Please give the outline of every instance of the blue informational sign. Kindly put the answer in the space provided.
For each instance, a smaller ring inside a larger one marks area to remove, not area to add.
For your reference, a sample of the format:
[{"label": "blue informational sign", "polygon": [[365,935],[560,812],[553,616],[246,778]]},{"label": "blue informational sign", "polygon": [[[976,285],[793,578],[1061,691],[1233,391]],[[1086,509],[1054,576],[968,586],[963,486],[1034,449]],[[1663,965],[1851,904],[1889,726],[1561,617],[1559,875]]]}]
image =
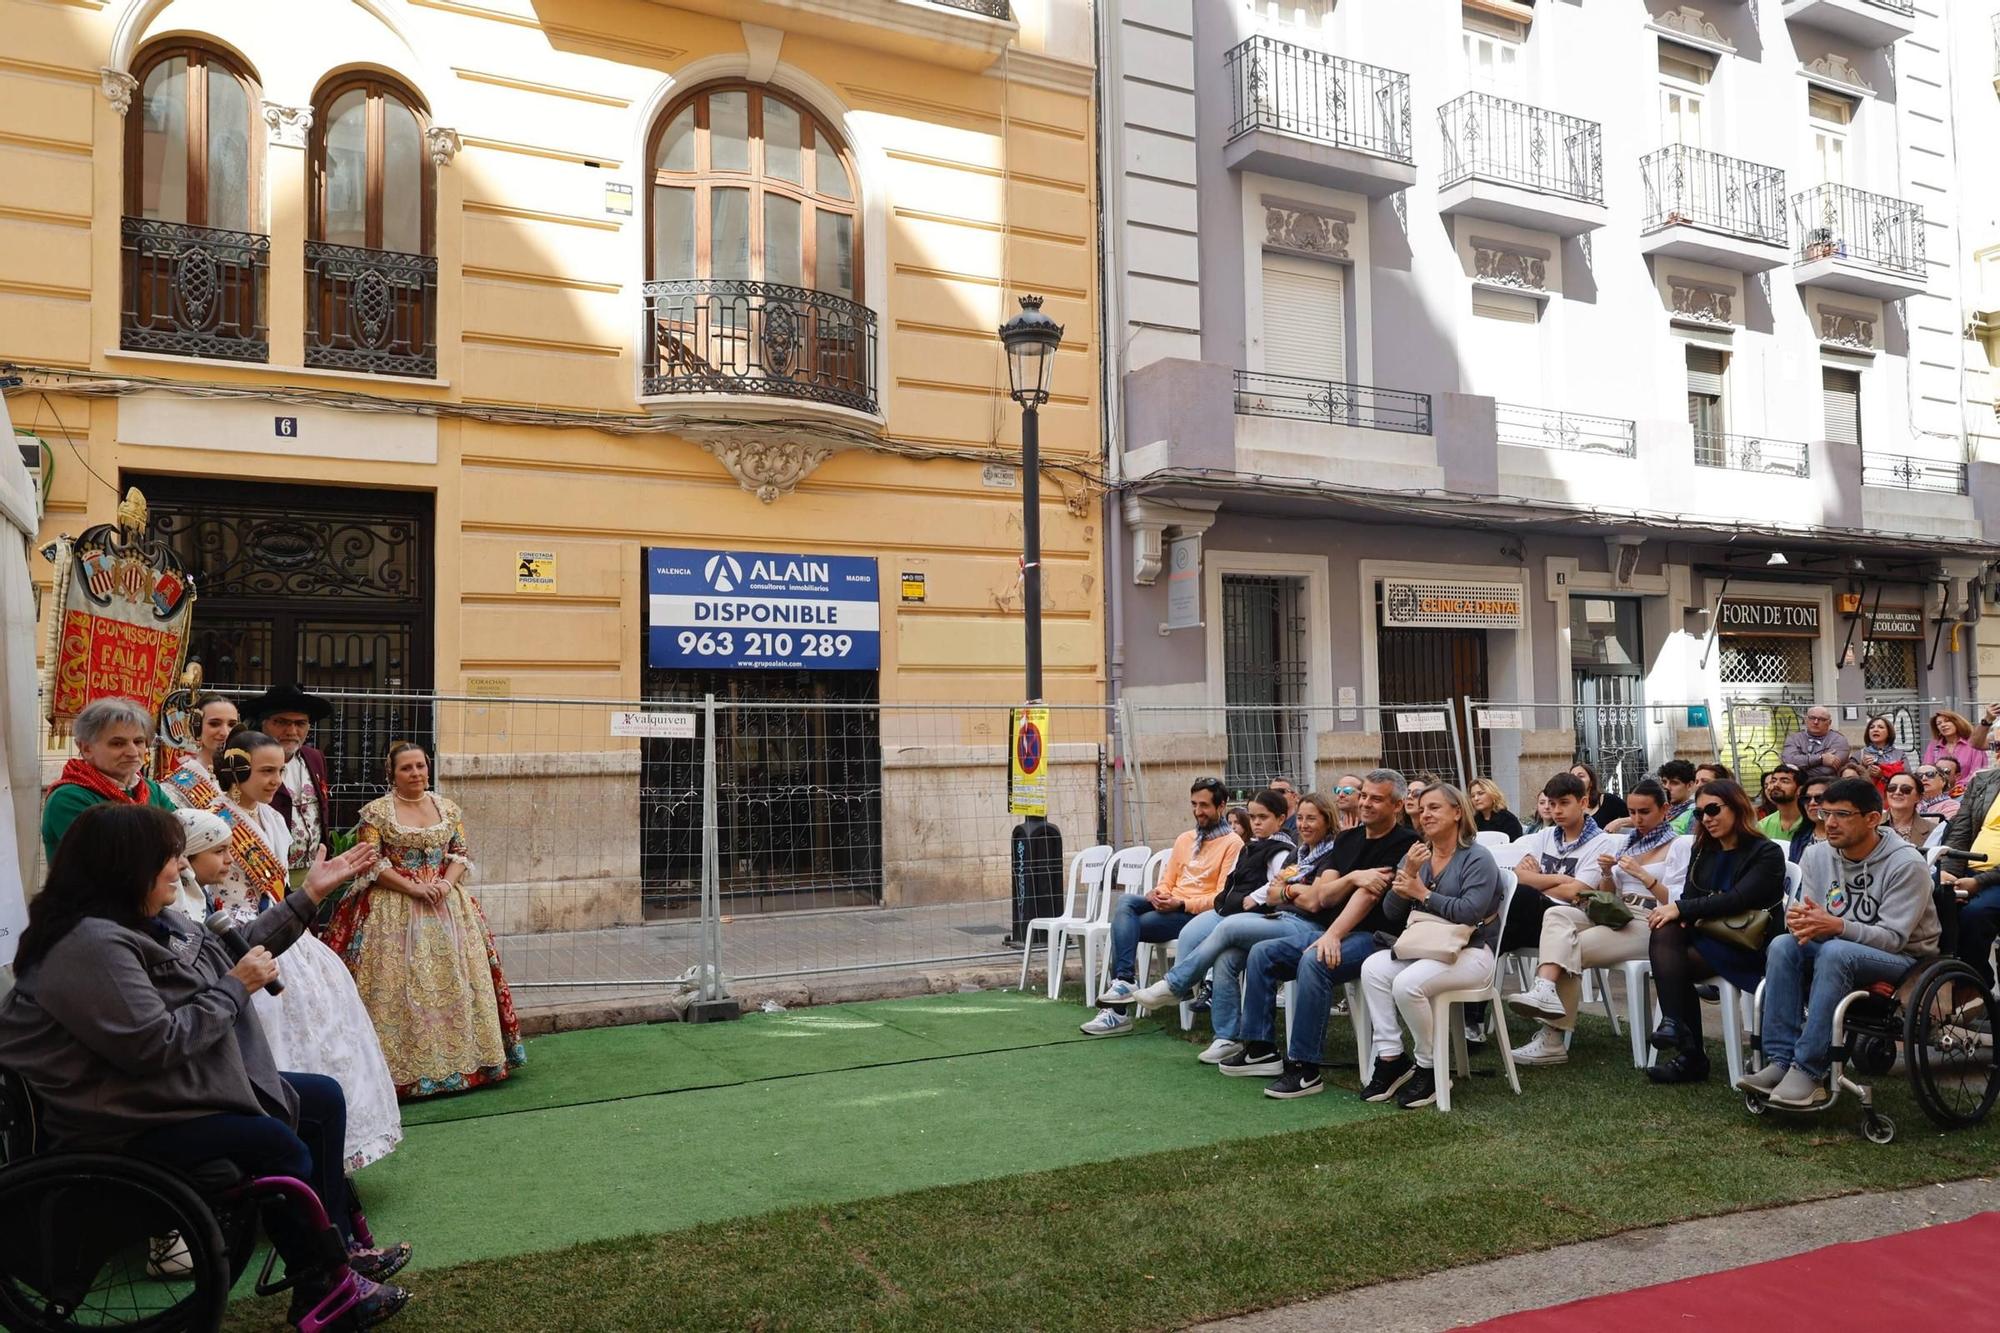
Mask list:
[{"label": "blue informational sign", "polygon": [[649,548],[646,553],[649,612],[648,665],[655,667],[760,668],[798,667],[825,670],[875,670],[880,666],[880,609],[876,558],[682,548]]}]

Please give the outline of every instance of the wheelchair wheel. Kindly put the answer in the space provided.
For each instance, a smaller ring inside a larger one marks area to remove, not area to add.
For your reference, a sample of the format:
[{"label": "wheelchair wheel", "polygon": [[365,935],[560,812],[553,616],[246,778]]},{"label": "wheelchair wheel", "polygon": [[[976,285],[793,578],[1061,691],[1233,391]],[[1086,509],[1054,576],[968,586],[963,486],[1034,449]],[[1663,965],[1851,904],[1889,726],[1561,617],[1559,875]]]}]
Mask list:
[{"label": "wheelchair wheel", "polygon": [[[30,1159],[0,1171],[0,1327],[25,1333],[51,1333],[79,1329],[114,1329],[134,1333],[182,1333],[219,1328],[230,1290],[229,1255],[213,1214],[193,1188],[173,1173],[136,1158],[97,1154],[56,1154]],[[155,1279],[147,1274],[150,1242],[176,1232],[186,1245],[190,1267],[187,1275]]]},{"label": "wheelchair wheel", "polygon": [[1862,1131],[1867,1141],[1879,1145],[1885,1145],[1893,1141],[1895,1130],[1894,1121],[1888,1116],[1878,1112],[1871,1112],[1863,1122]]},{"label": "wheelchair wheel", "polygon": [[1922,1111],[1938,1126],[1949,1129],[1974,1126],[1985,1120],[2000,1092],[2000,1071],[1994,1060],[1994,998],[1970,966],[1954,959],[1934,964],[1912,988],[1905,1010],[1904,1052],[1914,1094]]}]

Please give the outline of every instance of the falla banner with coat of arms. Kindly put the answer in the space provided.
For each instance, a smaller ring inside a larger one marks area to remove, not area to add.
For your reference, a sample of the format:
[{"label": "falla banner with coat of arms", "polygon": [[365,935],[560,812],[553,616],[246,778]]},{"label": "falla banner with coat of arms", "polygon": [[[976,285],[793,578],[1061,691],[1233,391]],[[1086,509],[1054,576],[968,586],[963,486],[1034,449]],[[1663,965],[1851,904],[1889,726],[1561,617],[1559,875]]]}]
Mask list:
[{"label": "falla banner with coat of arms", "polygon": [[95,699],[117,696],[135,700],[157,715],[176,681],[189,646],[189,631],[195,596],[194,583],[170,547],[148,535],[148,510],[142,493],[132,488],[119,507],[117,523],[95,525],[73,539],[63,535],[41,549],[55,567],[42,688],[52,736],[60,738],[80,711]]}]

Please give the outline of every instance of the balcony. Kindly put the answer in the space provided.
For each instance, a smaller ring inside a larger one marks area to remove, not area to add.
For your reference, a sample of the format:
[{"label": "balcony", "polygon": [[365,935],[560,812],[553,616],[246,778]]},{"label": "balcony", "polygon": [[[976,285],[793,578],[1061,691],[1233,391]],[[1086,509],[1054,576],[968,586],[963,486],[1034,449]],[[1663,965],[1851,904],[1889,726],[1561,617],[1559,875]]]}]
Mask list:
[{"label": "balcony", "polygon": [[122,296],[120,347],[129,350],[254,362],[269,360],[265,291],[270,247],[268,236],[126,216],[121,226]]},{"label": "balcony", "polygon": [[1918,204],[1846,186],[1821,185],[1793,197],[1793,220],[1799,246],[1795,261],[1795,281],[1800,285],[1846,291],[1886,301],[1900,300],[1924,291],[1928,276],[1922,208]]},{"label": "balcony", "polygon": [[1967,465],[1963,462],[1954,462],[1878,452],[1864,449],[1861,454],[1862,486],[1910,491],[1922,491],[1964,496],[1967,492]]},{"label": "balcony", "polygon": [[305,363],[309,367],[424,378],[437,376],[436,323],[438,260],[432,257],[310,241],[304,246],[307,289]]},{"label": "balcony", "polygon": [[1499,444],[1631,458],[1636,456],[1636,425],[1635,421],[1560,411],[1507,403],[1495,403],[1497,438]]},{"label": "balcony", "polygon": [[1226,166],[1381,197],[1409,187],[1417,178],[1412,156],[1409,83],[1406,75],[1257,35],[1226,53],[1233,100],[1233,121],[1225,151]]},{"label": "balcony", "polygon": [[789,405],[816,404],[840,414],[862,414],[857,426],[880,425],[877,388],[877,316],[869,307],[843,297],[802,288],[747,280],[691,279],[644,283],[646,330],[642,394],[645,398],[779,400]]},{"label": "balcony", "polygon": [[1700,466],[1746,472],[1804,478],[1810,475],[1809,448],[1804,443],[1747,435],[1718,434],[1697,431],[1694,435],[1694,462]]},{"label": "balcony", "polygon": [[1601,130],[1597,123],[1482,93],[1468,93],[1439,108],[1444,160],[1440,181],[1439,208],[1441,213],[1483,218],[1565,236],[1579,235],[1602,226],[1606,215],[1603,201]]},{"label": "balcony", "polygon": [[1911,34],[1916,26],[1914,0],[1783,0],[1784,19],[1839,35],[1870,48],[1886,47]]},{"label": "balcony", "polygon": [[1242,415],[1299,419],[1340,426],[1425,435],[1432,433],[1431,398],[1428,394],[1338,382],[1296,378],[1239,370],[1235,376],[1235,413]]},{"label": "balcony", "polygon": [[1750,273],[1767,271],[1785,263],[1786,241],[1784,175],[1781,170],[1686,145],[1670,145],[1640,159],[1645,206],[1640,245],[1641,253],[1676,257]]},{"label": "balcony", "polygon": [[1009,0],[930,0],[931,3],[1004,22],[1013,20]]}]

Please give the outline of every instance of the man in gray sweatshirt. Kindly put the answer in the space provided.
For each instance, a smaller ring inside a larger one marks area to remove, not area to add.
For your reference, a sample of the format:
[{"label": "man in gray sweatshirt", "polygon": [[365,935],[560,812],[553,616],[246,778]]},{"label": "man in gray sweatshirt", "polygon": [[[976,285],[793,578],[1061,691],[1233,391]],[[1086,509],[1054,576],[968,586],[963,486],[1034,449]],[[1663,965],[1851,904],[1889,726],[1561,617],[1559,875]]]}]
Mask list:
[{"label": "man in gray sweatshirt", "polygon": [[1808,847],[1800,861],[1803,897],[1787,910],[1784,932],[1768,946],[1762,1018],[1765,1067],[1737,1082],[1740,1090],[1765,1097],[1771,1106],[1809,1110],[1831,1098],[1826,1083],[1834,1011],[1844,996],[1878,982],[1898,983],[1914,964],[1939,953],[1940,925],[1932,896],[1932,876],[1921,852],[1882,824],[1882,798],[1872,782],[1846,778],[1829,785],[1821,804],[1826,840]]}]

